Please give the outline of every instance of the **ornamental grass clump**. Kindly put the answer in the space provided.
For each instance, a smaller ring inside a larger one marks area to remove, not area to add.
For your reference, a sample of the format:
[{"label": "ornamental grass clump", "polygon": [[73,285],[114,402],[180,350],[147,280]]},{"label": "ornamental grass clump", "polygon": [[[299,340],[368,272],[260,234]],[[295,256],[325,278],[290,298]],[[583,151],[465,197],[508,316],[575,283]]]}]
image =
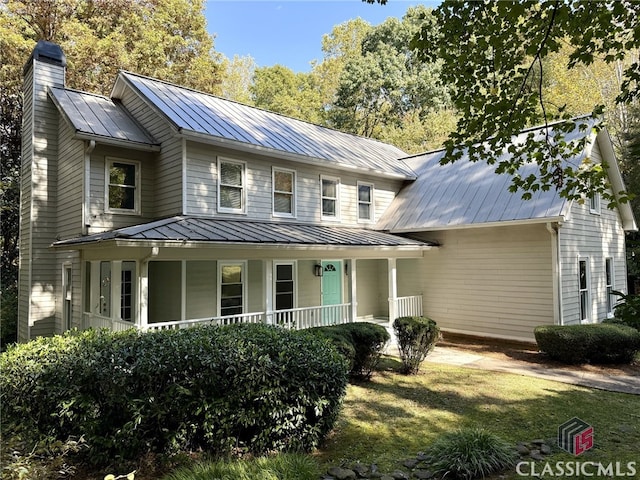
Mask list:
[{"label": "ornamental grass clump", "polygon": [[408,374],[414,374],[418,372],[421,364],[429,353],[433,350],[437,342],[441,337],[439,328],[435,321],[425,317],[410,316],[406,317],[400,317],[395,320],[393,324],[394,331],[397,338],[400,358],[402,362],[402,372]]},{"label": "ornamental grass clump", "polygon": [[483,429],[476,428],[472,429],[462,429],[442,435],[424,452],[432,460],[428,463],[436,477],[451,479],[468,480],[480,478],[502,471],[514,465],[516,461],[516,452],[514,448],[499,437]]}]

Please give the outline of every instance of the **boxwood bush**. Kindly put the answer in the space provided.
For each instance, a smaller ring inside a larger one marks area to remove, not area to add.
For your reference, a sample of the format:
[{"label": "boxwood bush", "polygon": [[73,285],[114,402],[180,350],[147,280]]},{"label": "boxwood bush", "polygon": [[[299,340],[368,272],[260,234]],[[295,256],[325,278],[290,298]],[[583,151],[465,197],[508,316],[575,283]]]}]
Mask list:
[{"label": "boxwood bush", "polygon": [[349,363],[351,377],[360,380],[368,380],[377,366],[384,348],[391,336],[383,326],[366,322],[357,322],[352,323],[312,328],[308,331],[312,334],[329,340],[346,359]]},{"label": "boxwood bush", "polygon": [[261,325],[234,325],[226,327],[210,327],[142,333],[132,330],[118,333],[89,331],[36,340],[12,347],[0,357],[0,388],[4,422],[22,426],[49,438],[84,437],[90,447],[89,460],[99,464],[119,458],[135,458],[148,451],[161,452],[202,449],[219,454],[238,452],[308,451],[316,446],[334,425],[346,388],[348,368],[344,358],[329,344],[310,335]]},{"label": "boxwood bush", "polygon": [[437,342],[441,337],[439,328],[436,322],[426,317],[410,316],[397,318],[393,324],[394,331],[397,338],[399,352],[403,367],[403,372],[409,374],[413,374],[417,373],[421,364],[425,359],[428,354],[435,346]]},{"label": "boxwood bush", "polygon": [[566,363],[573,364],[590,362],[595,363],[627,363],[634,359],[635,354],[640,348],[640,332],[628,326],[612,323],[602,324],[572,325],[562,326],[552,325],[535,327],[534,333],[539,349],[553,359]]}]

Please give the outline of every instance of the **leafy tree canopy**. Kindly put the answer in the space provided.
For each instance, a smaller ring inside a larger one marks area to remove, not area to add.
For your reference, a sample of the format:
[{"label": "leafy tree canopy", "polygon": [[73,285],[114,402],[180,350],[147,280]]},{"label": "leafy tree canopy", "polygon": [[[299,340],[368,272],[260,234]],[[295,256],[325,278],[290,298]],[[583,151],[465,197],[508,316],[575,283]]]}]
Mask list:
[{"label": "leafy tree canopy", "polygon": [[[457,161],[466,151],[473,161],[485,161],[496,166],[496,172],[513,175],[511,191],[521,191],[525,199],[539,189],[557,188],[564,197],[577,199],[599,193],[613,205],[629,198],[621,192],[608,193],[606,174],[601,165],[587,159],[578,166],[570,160],[584,150],[588,139],[570,141],[570,132],[601,129],[603,124],[588,120],[601,117],[607,106],[595,95],[587,116],[577,120],[563,104],[551,107],[545,95],[545,80],[548,76],[544,60],[565,48],[569,49],[567,67],[570,71],[580,65],[591,65],[598,61],[607,64],[626,61],[629,53],[640,48],[640,3],[627,1],[575,1],[531,0],[516,2],[461,2],[446,0],[434,12],[438,29],[432,28],[426,16],[424,26],[412,41],[412,46],[428,61],[443,60],[441,78],[453,88],[453,101],[460,114],[456,129],[445,143],[446,151],[444,162]],[[627,62],[623,69],[615,103],[619,105],[638,101],[639,91],[640,67],[637,61]],[[512,145],[513,136],[528,127],[541,124],[553,126],[540,135],[532,130],[521,143]],[[532,161],[539,165],[539,174],[522,177],[518,172],[523,163]],[[511,155],[509,159],[497,159],[506,148]]]}]

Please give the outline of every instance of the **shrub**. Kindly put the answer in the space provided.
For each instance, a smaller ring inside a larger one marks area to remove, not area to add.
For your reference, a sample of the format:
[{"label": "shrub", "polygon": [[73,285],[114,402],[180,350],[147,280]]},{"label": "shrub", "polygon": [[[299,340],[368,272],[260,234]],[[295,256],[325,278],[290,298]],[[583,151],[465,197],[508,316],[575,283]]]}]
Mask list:
[{"label": "shrub", "polygon": [[256,458],[245,460],[219,460],[200,463],[190,467],[180,469],[166,476],[163,480],[203,480],[222,479],[245,480],[317,480],[320,472],[316,462],[309,455],[290,453],[273,456]]},{"label": "shrub", "polygon": [[553,325],[536,327],[534,333],[539,349],[550,357],[562,362],[571,364],[591,362],[596,363],[627,363],[633,360],[636,351],[640,350],[640,332],[630,327],[613,323],[597,324],[558,326]]},{"label": "shrub", "polygon": [[441,338],[439,328],[434,320],[424,317],[399,317],[394,322],[393,326],[397,339],[400,357],[403,365],[403,372],[411,374],[417,373],[421,364],[429,353],[435,346],[438,340]]},{"label": "shrub", "polygon": [[483,429],[462,429],[454,432],[447,433],[438,438],[430,447],[426,449],[425,454],[432,459],[428,462],[436,477],[441,478],[462,479],[467,480],[484,477],[503,470],[515,464],[516,453],[514,448],[500,438]]},{"label": "shrub", "polygon": [[310,333],[328,339],[347,360],[350,366],[350,376],[357,379],[369,379],[379,362],[383,350],[390,337],[386,329],[380,325],[364,322],[351,323],[322,327],[317,327],[309,330]]},{"label": "shrub", "polygon": [[25,424],[41,435],[61,439],[84,436],[90,448],[90,460],[98,464],[117,458],[135,458],[148,451],[161,452],[196,449],[225,453],[233,451],[258,453],[291,450],[307,451],[316,446],[334,425],[346,387],[347,363],[331,345],[310,336],[263,325],[233,325],[226,327],[203,327],[181,330],[140,333],[134,330],[119,333],[90,331],[40,339],[13,347],[0,358],[0,376],[4,421]]},{"label": "shrub", "polygon": [[615,305],[614,310],[615,317],[623,323],[640,331],[640,295],[623,294],[623,293],[617,291],[612,292],[620,297],[620,301]]}]

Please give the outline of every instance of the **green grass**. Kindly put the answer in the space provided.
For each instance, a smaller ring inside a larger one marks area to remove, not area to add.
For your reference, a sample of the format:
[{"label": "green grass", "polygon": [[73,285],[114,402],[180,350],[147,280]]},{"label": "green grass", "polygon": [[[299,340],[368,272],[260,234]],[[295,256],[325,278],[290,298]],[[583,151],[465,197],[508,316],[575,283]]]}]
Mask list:
[{"label": "green grass", "polygon": [[[577,416],[594,427],[595,447],[579,457],[579,461],[610,462],[640,461],[637,453],[640,442],[640,396],[601,391],[528,377],[425,363],[417,376],[406,376],[396,373],[401,363],[394,358],[385,358],[382,366],[388,369],[375,374],[371,382],[349,386],[342,413],[334,432],[315,456],[323,468],[333,465],[358,461],[378,464],[380,471],[391,471],[398,467],[398,462],[425,450],[442,434],[462,428],[483,428],[511,443],[540,439],[556,439],[558,425]],[[549,457],[552,462],[576,460],[571,454],[558,452]],[[511,479],[521,478],[513,470],[505,477]]]}]

